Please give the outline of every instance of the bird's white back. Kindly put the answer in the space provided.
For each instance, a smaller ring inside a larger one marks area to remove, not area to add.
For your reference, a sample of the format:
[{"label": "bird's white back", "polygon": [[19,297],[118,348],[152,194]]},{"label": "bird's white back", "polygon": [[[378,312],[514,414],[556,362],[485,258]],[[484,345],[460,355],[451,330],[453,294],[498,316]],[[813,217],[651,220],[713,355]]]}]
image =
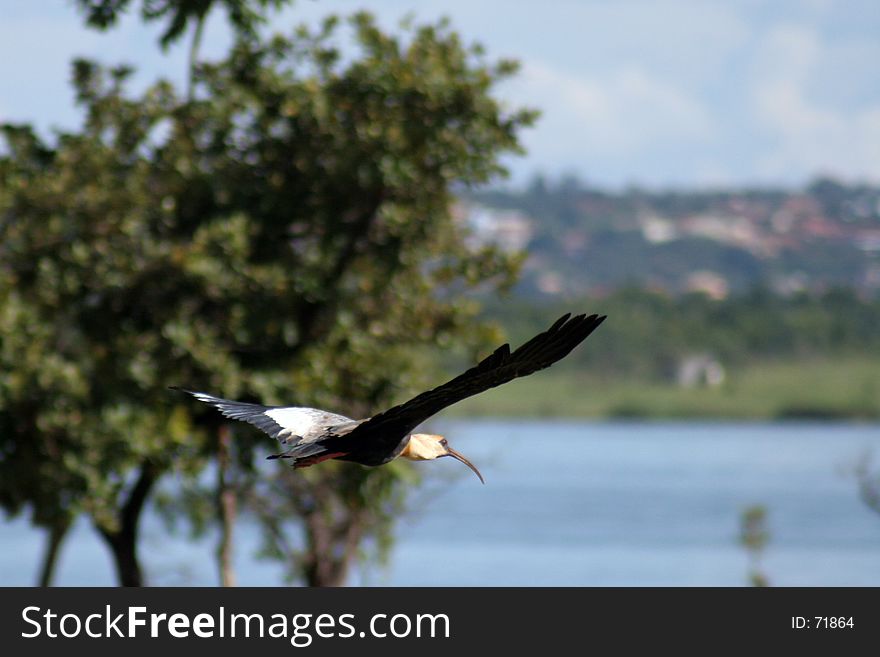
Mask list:
[{"label": "bird's white back", "polygon": [[328,426],[350,422],[349,418],[313,408],[301,407],[282,407],[267,410],[263,413],[270,418],[285,430],[288,435],[307,437],[317,429],[320,430]]}]

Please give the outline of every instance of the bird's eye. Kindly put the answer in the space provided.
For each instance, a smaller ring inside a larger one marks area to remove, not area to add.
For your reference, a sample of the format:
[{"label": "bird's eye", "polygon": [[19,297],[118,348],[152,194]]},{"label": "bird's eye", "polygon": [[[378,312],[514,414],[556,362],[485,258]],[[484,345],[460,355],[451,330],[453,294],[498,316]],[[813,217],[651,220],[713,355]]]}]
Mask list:
[{"label": "bird's eye", "polygon": [[441,445],[445,447],[448,443],[447,439],[443,438],[442,440],[441,438],[440,445]]}]

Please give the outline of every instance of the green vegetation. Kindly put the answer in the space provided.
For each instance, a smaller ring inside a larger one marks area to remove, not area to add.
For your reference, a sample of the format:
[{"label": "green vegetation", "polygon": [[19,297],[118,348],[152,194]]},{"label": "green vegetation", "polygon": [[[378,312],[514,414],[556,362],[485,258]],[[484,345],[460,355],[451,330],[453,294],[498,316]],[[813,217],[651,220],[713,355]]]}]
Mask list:
[{"label": "green vegetation", "polygon": [[[51,581],[51,567],[72,518],[85,515],[112,552],[120,585],[144,584],[137,549],[142,511],[171,474],[188,482],[183,495],[163,505],[198,531],[219,524],[218,562],[223,584],[232,584],[232,531],[238,508],[264,521],[266,554],[285,559],[290,580],[316,585],[340,584],[365,545],[382,556],[415,475],[402,465],[372,469],[333,463],[295,473],[281,461],[270,476],[255,468],[266,440],[249,427],[230,428],[220,415],[166,389],[175,384],[238,399],[317,406],[359,418],[422,386],[426,377],[424,350],[435,343],[470,350],[485,348],[493,332],[474,317],[478,306],[461,293],[507,286],[514,278],[519,258],[472,242],[452,214],[453,190],[486,182],[504,172],[498,158],[519,149],[517,133],[534,115],[505,109],[493,98],[494,86],[516,70],[510,61],[490,62],[478,46],[466,46],[446,24],[403,27],[401,36],[384,33],[367,13],[265,38],[255,31],[268,7],[284,3],[259,0],[170,0],[140,3],[144,19],[171,20],[162,42],[172,43],[194,24],[189,90],[159,80],[140,94],[130,91],[131,69],[76,61],[72,78],[84,119],[82,128],[43,140],[31,125],[4,125],[0,137],[0,503],[6,514],[26,513],[49,534],[43,581]],[[200,26],[211,7],[223,7],[235,26],[236,42],[224,60],[196,65]],[[80,0],[89,22],[110,27],[129,0]]]},{"label": "green vegetation", "polygon": [[749,561],[748,581],[751,585],[757,587],[766,587],[770,585],[769,580],[761,565],[762,556],[765,549],[770,540],[770,533],[768,527],[768,511],[763,505],[757,504],[743,509],[740,518],[740,543],[746,550]]},{"label": "green vegetation", "polygon": [[576,371],[566,364],[465,401],[447,411],[448,416],[637,418],[664,419],[735,419],[739,420],[808,419],[880,419],[880,358],[851,358],[747,365],[728,374],[727,380],[717,388],[684,388],[671,383],[634,381]]},{"label": "green vegetation", "polygon": [[[522,342],[564,311],[601,312],[610,316],[598,332],[561,364],[548,371],[461,403],[449,412],[459,415],[586,417],[778,419],[783,418],[880,418],[880,313],[880,301],[863,298],[848,290],[781,298],[760,289],[718,302],[697,294],[677,298],[630,288],[601,299],[584,299],[548,304],[529,304],[513,299],[506,303],[488,302],[484,315],[502,325],[513,344]],[[723,370],[725,376],[719,386],[685,387],[679,381],[681,364],[695,355],[713,359]]]}]

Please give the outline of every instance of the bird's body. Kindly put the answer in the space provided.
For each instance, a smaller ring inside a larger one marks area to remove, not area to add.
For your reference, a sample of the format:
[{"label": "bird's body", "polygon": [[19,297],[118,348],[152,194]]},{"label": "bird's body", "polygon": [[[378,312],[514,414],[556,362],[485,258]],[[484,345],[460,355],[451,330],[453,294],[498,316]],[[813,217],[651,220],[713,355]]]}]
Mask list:
[{"label": "bird's body", "polygon": [[267,406],[223,399],[201,392],[186,391],[197,399],[216,407],[225,417],[250,423],[288,448],[285,452],[268,457],[290,459],[294,467],[307,467],[328,459],[346,460],[368,466],[381,466],[401,456],[411,460],[430,460],[444,456],[452,456],[469,466],[483,480],[478,470],[465,458],[450,447],[442,436],[411,433],[417,426],[441,410],[461,400],[520,377],[548,367],[565,356],[599,326],[606,317],[596,315],[571,317],[566,314],[546,331],[536,336],[512,353],[507,343],[472,368],[441,386],[425,392],[408,401],[369,418],[358,420],[317,409],[291,406]]}]

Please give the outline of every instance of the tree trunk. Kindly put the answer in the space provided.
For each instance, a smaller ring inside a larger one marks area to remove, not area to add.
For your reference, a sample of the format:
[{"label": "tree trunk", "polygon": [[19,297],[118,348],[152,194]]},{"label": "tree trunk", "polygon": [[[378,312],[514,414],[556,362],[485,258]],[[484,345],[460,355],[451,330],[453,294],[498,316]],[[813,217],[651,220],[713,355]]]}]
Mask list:
[{"label": "tree trunk", "polygon": [[98,531],[110,547],[114,560],[119,585],[129,587],[143,587],[143,575],[137,554],[138,526],[141,514],[152,487],[158,478],[160,471],[152,462],[144,461],[141,466],[139,475],[119,513],[117,528],[112,531],[98,525]]},{"label": "tree trunk", "polygon": [[206,17],[206,13],[201,13],[197,19],[194,28],[193,37],[190,46],[189,52],[187,85],[186,96],[189,101],[193,100],[195,68],[198,60],[198,53],[202,40],[204,24]]},{"label": "tree trunk", "polygon": [[336,572],[335,561],[333,557],[331,529],[326,518],[322,516],[319,510],[314,510],[305,516],[306,540],[306,547],[303,557],[303,573],[307,587],[330,587],[340,585]]},{"label": "tree trunk", "polygon": [[231,587],[236,585],[233,561],[233,532],[237,511],[236,493],[234,487],[230,485],[227,479],[229,467],[231,447],[231,432],[228,425],[224,424],[218,428],[218,454],[217,458],[218,468],[217,493],[218,515],[221,531],[221,536],[217,551],[217,556],[221,586]]},{"label": "tree trunk", "polygon": [[112,534],[104,534],[111,549],[117,574],[118,585],[126,587],[143,587],[143,573],[136,552],[137,536],[130,532],[119,532]]},{"label": "tree trunk", "polygon": [[308,587],[340,587],[345,585],[350,567],[357,554],[357,549],[363,534],[361,516],[357,512],[345,522],[334,525],[334,521],[317,510],[305,515],[306,537],[306,548],[303,561],[303,574]]},{"label": "tree trunk", "polygon": [[39,581],[38,586],[43,587],[51,586],[54,577],[61,545],[71,525],[70,519],[66,518],[55,523],[47,529],[46,546],[40,570]]}]

